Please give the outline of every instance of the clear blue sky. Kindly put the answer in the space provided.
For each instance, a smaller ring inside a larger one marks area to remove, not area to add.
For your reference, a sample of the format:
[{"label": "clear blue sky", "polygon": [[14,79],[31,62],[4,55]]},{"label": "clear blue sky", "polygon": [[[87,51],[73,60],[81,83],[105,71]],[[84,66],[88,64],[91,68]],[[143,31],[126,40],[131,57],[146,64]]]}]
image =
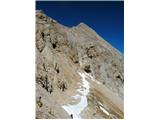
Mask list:
[{"label": "clear blue sky", "polygon": [[57,1],[59,2],[53,1],[37,1],[36,4],[36,9],[39,10],[43,10],[46,14],[60,23],[64,25],[69,27],[78,25],[81,22],[85,23],[93,29],[102,37],[113,46],[121,52],[124,53],[124,2],[122,1],[97,1],[92,2],[80,1],[69,1],[71,2],[65,1]]}]

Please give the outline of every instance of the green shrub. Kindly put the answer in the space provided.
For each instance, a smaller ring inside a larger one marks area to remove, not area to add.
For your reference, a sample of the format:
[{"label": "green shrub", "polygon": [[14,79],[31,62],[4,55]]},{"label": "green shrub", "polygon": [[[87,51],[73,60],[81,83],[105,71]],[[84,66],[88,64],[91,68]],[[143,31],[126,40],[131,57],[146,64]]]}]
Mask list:
[{"label": "green shrub", "polygon": [[43,103],[41,101],[37,101],[38,106],[41,107],[43,106]]}]

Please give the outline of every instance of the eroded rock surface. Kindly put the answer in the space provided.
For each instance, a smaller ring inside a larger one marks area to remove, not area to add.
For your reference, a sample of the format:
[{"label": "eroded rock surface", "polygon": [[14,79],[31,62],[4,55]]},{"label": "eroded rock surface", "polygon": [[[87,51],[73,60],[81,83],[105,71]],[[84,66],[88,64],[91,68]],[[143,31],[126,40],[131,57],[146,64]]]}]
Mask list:
[{"label": "eroded rock surface", "polygon": [[[79,103],[80,99],[75,99],[72,97],[78,94],[77,88],[84,89],[86,88],[81,88],[83,83],[79,74],[79,72],[86,73],[92,77],[85,78],[90,84],[90,90],[87,96],[88,102],[88,106],[80,114],[81,118],[123,118],[123,109],[119,103],[116,103],[110,96],[112,96],[123,104],[123,100],[124,72],[123,65],[124,59],[122,54],[114,48],[102,38],[93,30],[89,27],[83,23],[81,23],[75,27],[69,28],[58,23],[58,22],[47,16],[40,10],[36,10],[36,44],[35,42],[36,49],[36,118],[70,118],[74,116],[68,114],[62,107],[64,105],[71,104],[75,104]],[[96,88],[96,83],[89,81],[93,79],[105,88],[113,94],[107,97],[106,93],[101,90],[102,87]],[[109,100],[109,104],[108,104],[111,114],[104,113],[103,106],[106,110],[106,107]],[[111,105],[112,100],[115,105]],[[95,105],[97,110],[95,112]],[[102,103],[98,103],[99,100]],[[99,105],[103,103],[103,105]]]}]

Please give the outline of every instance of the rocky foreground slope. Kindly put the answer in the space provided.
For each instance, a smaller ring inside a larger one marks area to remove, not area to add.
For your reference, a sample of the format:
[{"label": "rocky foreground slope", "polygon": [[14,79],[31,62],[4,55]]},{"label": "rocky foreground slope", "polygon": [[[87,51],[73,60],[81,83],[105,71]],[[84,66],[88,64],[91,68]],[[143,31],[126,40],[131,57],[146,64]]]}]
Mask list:
[{"label": "rocky foreground slope", "polygon": [[47,16],[41,11],[37,9],[36,14],[36,118],[123,118],[123,88],[124,84],[123,65],[124,59],[122,54],[114,48],[102,38],[93,30],[89,27],[83,23],[81,23],[75,27],[69,28],[60,24],[56,21]]}]

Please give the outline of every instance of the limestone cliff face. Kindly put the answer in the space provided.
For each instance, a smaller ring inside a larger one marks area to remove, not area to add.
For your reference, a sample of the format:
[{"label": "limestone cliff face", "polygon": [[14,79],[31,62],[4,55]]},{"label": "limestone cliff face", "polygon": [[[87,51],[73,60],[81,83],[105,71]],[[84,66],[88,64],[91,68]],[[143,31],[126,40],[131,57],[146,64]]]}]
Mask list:
[{"label": "limestone cliff face", "polygon": [[[122,54],[114,48],[102,38],[93,30],[89,27],[83,23],[71,28],[66,27],[60,24],[56,21],[45,15],[42,11],[38,10],[36,13],[36,70],[36,118],[70,118],[70,115],[64,110],[62,106],[69,103],[74,104],[78,103],[79,99],[73,102],[72,98],[76,93],[77,88],[81,87],[81,77],[77,72],[83,72],[93,77],[89,79],[93,79],[99,83],[105,88],[109,90],[116,98],[123,102],[123,88],[124,84],[123,65],[124,59]],[[112,110],[112,115],[103,115],[103,111],[91,114],[95,112],[93,106],[98,104],[94,103],[87,106],[84,111],[86,111],[85,114],[82,110],[81,117],[86,118],[123,118],[123,108],[117,108],[122,112],[118,113]],[[101,98],[100,102],[104,102],[104,107],[107,103],[106,99],[100,97],[104,96],[103,95],[103,90],[96,88],[95,82],[93,85],[90,85],[90,91],[87,97],[92,103],[92,98]],[[101,96],[98,95],[102,94]]]}]

